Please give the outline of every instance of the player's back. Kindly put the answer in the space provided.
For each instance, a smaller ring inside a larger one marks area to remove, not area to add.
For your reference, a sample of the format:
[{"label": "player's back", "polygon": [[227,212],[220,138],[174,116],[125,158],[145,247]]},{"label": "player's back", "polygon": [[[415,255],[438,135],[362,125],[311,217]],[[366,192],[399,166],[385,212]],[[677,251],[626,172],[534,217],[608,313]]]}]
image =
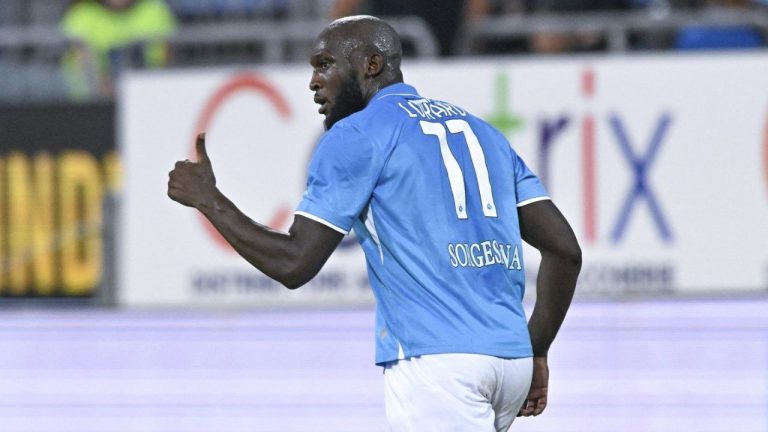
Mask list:
[{"label": "player's back", "polygon": [[473,352],[510,357],[530,356],[530,346],[521,303],[524,287],[523,258],[516,207],[523,201],[546,196],[538,180],[528,170],[499,131],[456,105],[419,96],[412,87],[400,83],[377,94],[365,110],[348,118],[351,125],[367,133],[384,160],[369,202],[355,227],[367,256],[372,284],[379,306],[379,362],[391,360],[394,351],[399,357],[442,352]]}]

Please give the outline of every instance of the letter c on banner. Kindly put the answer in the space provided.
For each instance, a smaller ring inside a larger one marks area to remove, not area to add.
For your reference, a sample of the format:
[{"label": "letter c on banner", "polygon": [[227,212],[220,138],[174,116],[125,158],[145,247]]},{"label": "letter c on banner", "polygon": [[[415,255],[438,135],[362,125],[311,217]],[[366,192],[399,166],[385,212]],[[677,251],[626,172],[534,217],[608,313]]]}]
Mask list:
[{"label": "letter c on banner", "polygon": [[[206,102],[196,122],[192,140],[191,159],[194,159],[195,151],[194,145],[198,133],[207,130],[211,124],[216,114],[229,98],[241,92],[253,92],[264,97],[270,102],[281,118],[288,120],[292,114],[289,105],[279,92],[268,82],[256,74],[245,73],[236,75],[228,80],[220,87],[214,93]],[[220,246],[229,251],[234,251],[231,247],[212,225],[200,214],[199,216],[208,235]],[[266,225],[273,227],[278,227],[283,225],[287,218],[291,216],[291,209],[286,206],[280,206]]]}]

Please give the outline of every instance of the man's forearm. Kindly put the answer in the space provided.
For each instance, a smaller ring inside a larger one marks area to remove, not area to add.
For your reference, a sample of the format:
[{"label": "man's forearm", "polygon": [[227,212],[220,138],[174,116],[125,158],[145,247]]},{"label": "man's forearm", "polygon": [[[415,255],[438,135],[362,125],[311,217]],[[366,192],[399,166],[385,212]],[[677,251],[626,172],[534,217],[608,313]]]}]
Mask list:
[{"label": "man's forearm", "polygon": [[196,208],[208,219],[230,245],[251,264],[265,274],[289,288],[297,288],[311,279],[321,268],[343,237],[341,233],[329,227],[301,216],[296,216],[288,233],[280,232],[255,222],[248,217],[217,189],[215,176],[206,150],[204,133],[199,133],[196,143],[197,161],[178,161],[169,175],[168,188],[168,197],[183,205]]},{"label": "man's forearm", "polygon": [[532,343],[534,356],[545,357],[564,319],[570,305],[575,289],[577,279],[581,266],[581,255],[574,253],[568,255],[543,252],[537,280],[537,299],[528,326]]},{"label": "man's forearm", "polygon": [[289,233],[280,232],[258,223],[252,220],[241,211],[225,196],[218,192],[204,203],[197,206],[198,210],[206,217],[238,254],[263,273],[290,288],[295,288],[303,284],[310,278],[301,270],[310,270],[300,268],[301,258],[296,244]]}]

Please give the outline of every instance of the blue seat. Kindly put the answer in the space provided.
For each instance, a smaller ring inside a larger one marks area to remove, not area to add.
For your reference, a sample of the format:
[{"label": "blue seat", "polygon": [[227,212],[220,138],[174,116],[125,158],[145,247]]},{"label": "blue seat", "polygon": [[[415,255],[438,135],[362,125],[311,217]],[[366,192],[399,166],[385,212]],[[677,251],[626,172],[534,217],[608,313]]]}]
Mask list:
[{"label": "blue seat", "polygon": [[755,48],[764,46],[763,36],[758,31],[753,28],[746,26],[712,27],[710,26],[693,26],[679,30],[676,35],[675,42],[675,48],[682,50],[701,50],[724,49],[738,49]]}]

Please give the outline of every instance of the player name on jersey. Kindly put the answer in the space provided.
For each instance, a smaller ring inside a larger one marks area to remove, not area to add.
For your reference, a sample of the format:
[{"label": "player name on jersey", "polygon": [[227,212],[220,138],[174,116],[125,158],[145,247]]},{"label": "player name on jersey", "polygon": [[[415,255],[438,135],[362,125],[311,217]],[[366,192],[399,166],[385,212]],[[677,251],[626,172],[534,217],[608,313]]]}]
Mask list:
[{"label": "player name on jersey", "polygon": [[450,103],[424,98],[420,99],[410,100],[405,101],[407,107],[401,102],[397,105],[406,112],[410,118],[415,118],[419,117],[429,119],[436,119],[451,116],[466,116],[467,112]]},{"label": "player name on jersey", "polygon": [[451,265],[454,267],[483,267],[491,265],[503,265],[509,270],[523,270],[518,245],[500,243],[495,240],[491,241],[484,241],[477,243],[452,243],[448,245],[448,251]]}]

